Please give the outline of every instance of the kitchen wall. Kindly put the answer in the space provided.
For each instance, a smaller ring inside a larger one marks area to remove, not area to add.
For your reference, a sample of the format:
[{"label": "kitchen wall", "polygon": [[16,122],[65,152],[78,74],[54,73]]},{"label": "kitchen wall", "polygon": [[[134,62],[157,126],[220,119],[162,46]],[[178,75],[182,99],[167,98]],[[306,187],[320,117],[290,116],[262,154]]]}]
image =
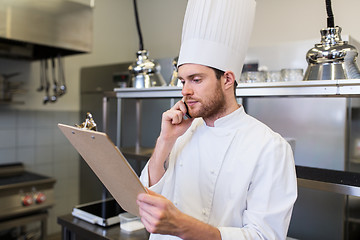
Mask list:
[{"label": "kitchen wall", "polygon": [[48,233],[58,232],[60,229],[56,221],[56,216],[63,215],[70,212],[73,206],[79,203],[79,158],[77,153],[58,130],[56,124],[60,122],[71,124],[78,121],[78,112],[74,111],[50,111],[28,110],[16,110],[12,109],[7,106],[0,106],[0,163],[22,162],[25,166],[26,170],[53,177],[57,180],[54,187],[56,204],[49,212]]},{"label": "kitchen wall", "polygon": [[[42,105],[42,100],[44,93],[35,91],[40,82],[39,62],[16,61],[4,59],[0,59],[0,73],[20,72],[21,74],[13,79],[24,83],[22,88],[26,90],[25,94],[15,96],[14,100],[25,103],[4,106],[0,106],[0,163],[16,161],[23,161],[30,170],[56,177],[57,181],[55,188],[57,196],[56,205],[51,212],[49,223],[49,233],[59,231],[60,227],[56,223],[56,216],[69,213],[78,200],[78,187],[77,183],[78,157],[70,145],[57,129],[56,122],[62,122],[72,124],[80,122],[78,114],[80,103],[79,85],[81,67],[94,66],[125,62],[135,60],[135,53],[138,48],[138,39],[133,12],[132,0],[99,0],[95,2],[94,15],[94,44],[92,54],[65,57],[65,73],[69,92],[53,104]],[[252,47],[271,45],[277,45],[286,42],[314,39],[320,40],[320,29],[326,27],[325,1],[301,0],[258,0],[254,29],[250,43]],[[145,48],[149,50],[151,58],[173,57],[178,55],[183,17],[187,0],[138,0],[138,7],[144,41]],[[360,0],[332,0],[335,19],[335,23],[343,28],[343,33],[352,35],[355,39],[360,39],[360,31],[358,27],[360,16],[357,12],[360,7]]]},{"label": "kitchen wall", "polygon": [[[284,42],[312,39],[316,39],[320,40],[320,34],[319,30],[326,27],[326,19],[325,0],[320,0],[316,1],[312,0],[257,0],[257,9],[254,29],[251,40],[251,46],[257,46],[278,44]],[[353,36],[355,39],[360,40],[360,32],[358,25],[360,18],[358,11],[360,7],[360,1],[356,0],[332,0],[332,7],[335,19],[335,24],[343,28],[343,34]]]},{"label": "kitchen wall", "polygon": [[[102,0],[95,2],[94,15],[94,42],[92,54],[88,54],[66,57],[65,62],[66,77],[69,90],[67,94],[55,104],[43,105],[41,100],[44,94],[36,92],[39,82],[39,62],[27,63],[20,67],[15,65],[9,69],[7,61],[0,60],[0,69],[5,65],[5,69],[2,73],[21,71],[22,75],[17,77],[17,80],[23,80],[28,93],[17,98],[26,99],[26,103],[15,108],[24,109],[35,109],[48,111],[53,109],[79,111],[79,77],[81,68],[85,66],[92,66],[131,61],[135,61],[135,53],[138,48],[138,40],[133,13],[132,0]],[[299,1],[291,0],[257,0],[257,9],[253,32],[250,43],[251,47],[275,45],[296,41],[313,39],[320,42],[320,29],[326,27],[326,20],[325,1],[303,0]],[[145,48],[149,50],[151,58],[175,57],[178,53],[181,35],[182,22],[187,0],[138,0],[138,7]],[[360,0],[333,0],[333,10],[335,17],[335,24],[343,27],[343,35],[350,35],[360,41],[360,30],[358,30],[358,22],[360,22],[360,15],[356,12],[360,7]]]}]

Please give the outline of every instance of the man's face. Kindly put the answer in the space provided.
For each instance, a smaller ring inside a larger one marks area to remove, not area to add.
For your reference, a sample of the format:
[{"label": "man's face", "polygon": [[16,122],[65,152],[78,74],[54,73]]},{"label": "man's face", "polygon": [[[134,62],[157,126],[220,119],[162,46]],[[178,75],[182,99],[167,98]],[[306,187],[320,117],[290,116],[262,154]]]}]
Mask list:
[{"label": "man's face", "polygon": [[184,64],[179,67],[178,72],[178,76],[183,84],[182,94],[184,97],[184,99],[188,106],[190,115],[195,118],[198,117],[202,117],[205,119],[215,118],[219,115],[225,111],[225,99],[222,87],[222,79],[219,80],[216,78],[214,70],[208,67],[202,65],[196,64]]}]

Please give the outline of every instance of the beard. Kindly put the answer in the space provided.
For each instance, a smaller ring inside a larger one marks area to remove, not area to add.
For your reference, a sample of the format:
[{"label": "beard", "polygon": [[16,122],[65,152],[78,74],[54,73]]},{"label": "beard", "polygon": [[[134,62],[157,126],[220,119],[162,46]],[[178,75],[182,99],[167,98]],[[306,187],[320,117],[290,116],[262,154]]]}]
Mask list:
[{"label": "beard", "polygon": [[225,110],[225,97],[223,92],[222,91],[220,86],[218,86],[215,91],[213,95],[205,99],[200,99],[196,100],[200,103],[200,108],[199,110],[193,109],[190,110],[190,115],[194,118],[201,117],[205,119],[207,119],[215,117],[221,115]]}]

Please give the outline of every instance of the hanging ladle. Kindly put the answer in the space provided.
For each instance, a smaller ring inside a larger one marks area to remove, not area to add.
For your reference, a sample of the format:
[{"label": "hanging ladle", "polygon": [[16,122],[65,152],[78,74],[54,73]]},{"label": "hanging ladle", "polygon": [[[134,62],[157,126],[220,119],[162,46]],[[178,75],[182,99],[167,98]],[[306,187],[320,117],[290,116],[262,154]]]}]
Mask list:
[{"label": "hanging ladle", "polygon": [[55,72],[56,68],[55,63],[55,59],[53,58],[51,58],[52,67],[52,71],[53,87],[53,94],[50,99],[52,103],[57,101],[58,91],[58,84],[56,78],[56,74]]},{"label": "hanging ladle", "polygon": [[48,76],[48,62],[46,58],[44,61],[43,59],[45,68],[44,74],[45,84],[45,94],[46,94],[43,99],[43,104],[45,104],[50,101],[49,91],[50,85],[50,84]]},{"label": "hanging ladle", "polygon": [[40,85],[38,89],[37,87],[37,91],[40,92],[44,90],[45,80],[45,73],[44,60],[40,60]]},{"label": "hanging ladle", "polygon": [[66,93],[66,85],[65,81],[64,68],[61,55],[58,55],[58,69],[59,83],[60,85],[59,90],[58,92],[60,97]]}]

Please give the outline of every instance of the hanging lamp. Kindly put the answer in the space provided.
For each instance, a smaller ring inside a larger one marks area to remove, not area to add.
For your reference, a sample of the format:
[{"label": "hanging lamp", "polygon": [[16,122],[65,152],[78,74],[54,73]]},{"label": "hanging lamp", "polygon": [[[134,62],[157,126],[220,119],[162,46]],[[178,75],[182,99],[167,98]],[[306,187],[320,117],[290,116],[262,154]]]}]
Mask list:
[{"label": "hanging lamp", "polygon": [[136,56],[137,57],[135,62],[129,66],[128,70],[129,70],[131,78],[130,83],[130,87],[139,88],[148,88],[156,86],[162,86],[166,85],[166,83],[160,72],[161,67],[155,60],[149,59],[148,55],[148,51],[144,49],[143,41],[137,9],[137,5],[136,0],[133,0],[136,24],[139,38],[139,51],[137,51]]},{"label": "hanging lamp", "polygon": [[331,0],[325,0],[328,18],[327,19],[327,28],[321,30],[321,44],[315,44],[315,47],[309,50],[306,55],[306,59],[308,63],[307,69],[304,75],[304,80],[324,80],[347,79],[360,79],[360,74],[359,69],[356,63],[356,59],[358,55],[356,48],[341,39],[341,27],[334,25],[334,18],[331,6]]}]

